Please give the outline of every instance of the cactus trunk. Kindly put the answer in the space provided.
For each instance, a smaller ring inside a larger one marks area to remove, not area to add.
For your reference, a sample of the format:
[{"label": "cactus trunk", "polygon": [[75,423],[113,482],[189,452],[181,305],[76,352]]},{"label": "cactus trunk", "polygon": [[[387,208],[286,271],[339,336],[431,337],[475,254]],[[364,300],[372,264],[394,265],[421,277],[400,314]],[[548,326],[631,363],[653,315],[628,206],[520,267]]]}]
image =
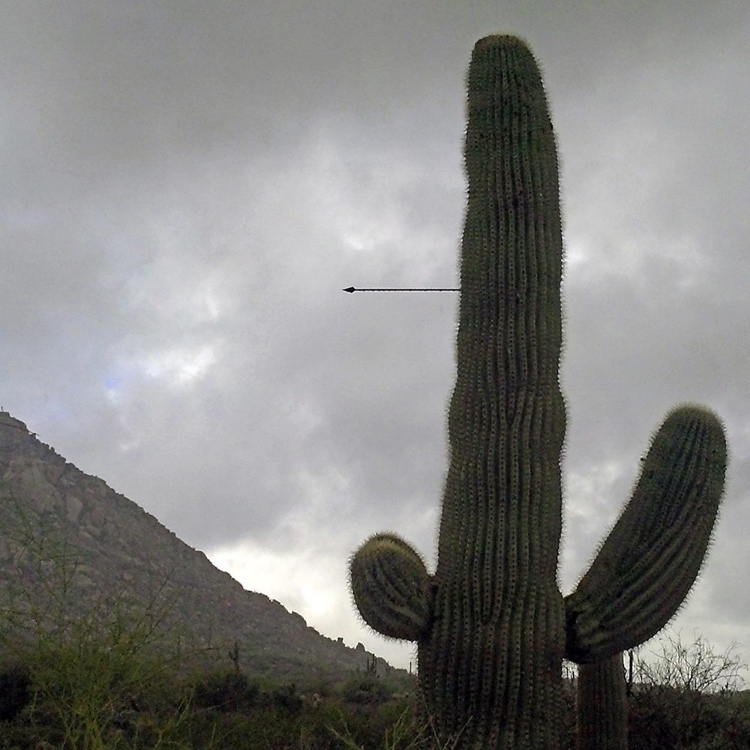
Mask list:
[{"label": "cactus trunk", "polygon": [[576,703],[577,715],[577,750],[628,750],[628,703],[622,652],[601,661],[579,666],[578,674],[577,697]]},{"label": "cactus trunk", "polygon": [[462,245],[460,314],[457,341],[457,380],[449,411],[450,463],[443,502],[436,581],[435,627],[419,644],[419,671],[429,710],[438,719],[443,736],[463,732],[475,747],[553,747],[557,732],[563,650],[564,607],[556,582],[561,516],[560,452],[565,430],[565,410],[558,382],[561,335],[561,300],[562,245],[555,143],[540,75],[529,49],[519,40],[488,38],[476,45],[468,75],[468,120],[465,153],[469,197]]}]

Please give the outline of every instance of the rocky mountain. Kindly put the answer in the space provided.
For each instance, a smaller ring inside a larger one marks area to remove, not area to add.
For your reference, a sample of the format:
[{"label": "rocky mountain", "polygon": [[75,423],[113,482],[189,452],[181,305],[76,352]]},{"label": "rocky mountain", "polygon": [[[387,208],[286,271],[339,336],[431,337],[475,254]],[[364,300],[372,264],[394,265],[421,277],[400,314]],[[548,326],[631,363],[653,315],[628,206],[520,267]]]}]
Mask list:
[{"label": "rocky mountain", "polygon": [[[247,591],[228,574],[217,569],[202,552],[191,548],[135,503],[111,489],[103,480],[83,473],[31,433],[23,422],[0,410],[0,648],[10,648],[14,638],[29,638],[41,628],[49,631],[82,623],[99,622],[103,627],[148,626],[149,637],[165,648],[191,655],[203,665],[227,668],[239,664],[246,673],[299,682],[318,680],[342,681],[352,671],[365,669],[372,658],[360,643],[355,650],[324,636],[308,626],[302,616],[262,594]],[[405,675],[378,658],[378,672]]]}]

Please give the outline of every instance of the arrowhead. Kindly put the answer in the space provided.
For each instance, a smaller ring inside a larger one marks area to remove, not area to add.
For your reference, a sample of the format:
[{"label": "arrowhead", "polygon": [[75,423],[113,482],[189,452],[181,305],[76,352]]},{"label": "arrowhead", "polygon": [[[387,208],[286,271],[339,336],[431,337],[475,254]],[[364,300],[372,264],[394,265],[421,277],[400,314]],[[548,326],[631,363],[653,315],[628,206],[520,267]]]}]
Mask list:
[{"label": "arrowhead", "polygon": [[343,291],[350,293],[352,293],[357,290],[356,289],[356,288],[352,286],[353,287],[344,288]]}]

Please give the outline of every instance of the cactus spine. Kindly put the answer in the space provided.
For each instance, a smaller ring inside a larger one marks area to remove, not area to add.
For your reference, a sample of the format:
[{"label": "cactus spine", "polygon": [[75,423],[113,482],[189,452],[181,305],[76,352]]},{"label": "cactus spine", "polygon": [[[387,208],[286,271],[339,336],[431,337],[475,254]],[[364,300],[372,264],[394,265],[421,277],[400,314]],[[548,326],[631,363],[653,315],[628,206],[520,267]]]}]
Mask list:
[{"label": "cactus spine", "polygon": [[[380,534],[368,539],[350,560],[352,596],[364,621],[386,636],[417,641],[420,685],[427,711],[442,742],[457,739],[459,748],[558,748],[563,655],[580,662],[600,662],[654,634],[672,615],[691,586],[705,552],[721,494],[726,457],[722,427],[710,411],[690,406],[675,410],[655,438],[635,495],[576,592],[564,601],[556,585],[562,510],[560,456],[565,430],[565,409],[558,379],[562,325],[560,290],[563,259],[555,142],[540,73],[528,46],[514,36],[489,36],[476,43],[468,72],[468,121],[465,146],[468,199],[461,253],[461,293],[457,342],[457,379],[448,415],[450,461],[443,499],[436,572],[431,577],[418,553],[396,534]],[[690,524],[701,519],[698,533]]]}]

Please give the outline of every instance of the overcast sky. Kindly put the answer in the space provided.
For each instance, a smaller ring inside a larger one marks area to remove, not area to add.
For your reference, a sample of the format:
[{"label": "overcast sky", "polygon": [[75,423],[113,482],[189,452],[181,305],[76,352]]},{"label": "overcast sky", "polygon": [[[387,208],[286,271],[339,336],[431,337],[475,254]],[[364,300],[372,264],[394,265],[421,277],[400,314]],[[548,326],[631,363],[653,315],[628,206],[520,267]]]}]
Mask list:
[{"label": "overcast sky", "polygon": [[353,611],[347,585],[347,558],[366,536],[385,529],[399,532],[422,550],[432,567],[447,452],[445,414],[455,377],[454,342],[458,294],[343,294],[344,286],[456,286],[465,192],[461,161],[466,70],[474,41],[491,32],[515,32],[529,41],[543,69],[560,151],[566,252],[563,383],[568,409],[561,589],[569,594],[628,495],[650,436],[672,404],[700,401],[714,408],[726,423],[731,453],[728,488],[709,560],[676,625],[688,639],[695,628],[719,648],[736,639],[749,660],[750,652],[750,299],[750,6],[744,1],[572,2],[296,0],[4,0],[0,6],[0,117],[3,178],[0,182],[0,404],[80,469],[103,478],[244,584],[299,612],[320,631],[407,665],[412,646],[387,643],[364,628]]}]

